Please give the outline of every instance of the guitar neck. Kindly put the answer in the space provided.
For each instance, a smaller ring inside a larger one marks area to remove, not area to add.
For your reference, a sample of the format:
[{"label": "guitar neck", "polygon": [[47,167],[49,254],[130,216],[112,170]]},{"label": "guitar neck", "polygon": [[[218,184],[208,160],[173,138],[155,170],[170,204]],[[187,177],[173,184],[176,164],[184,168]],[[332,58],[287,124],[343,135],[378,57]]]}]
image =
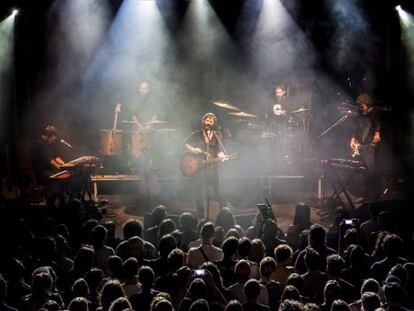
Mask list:
[{"label": "guitar neck", "polygon": [[115,131],[117,127],[118,113],[117,111],[115,114],[113,126],[113,130]]},{"label": "guitar neck", "polygon": [[118,117],[118,113],[119,113],[121,108],[121,104],[119,103],[117,103],[115,107],[115,111],[114,111],[115,113],[113,127],[113,131],[115,131],[117,127]]},{"label": "guitar neck", "polygon": [[231,155],[223,158],[218,157],[205,160],[204,159],[204,164],[211,164],[219,162],[222,162],[230,160],[234,160],[238,159],[238,156],[236,155]]}]

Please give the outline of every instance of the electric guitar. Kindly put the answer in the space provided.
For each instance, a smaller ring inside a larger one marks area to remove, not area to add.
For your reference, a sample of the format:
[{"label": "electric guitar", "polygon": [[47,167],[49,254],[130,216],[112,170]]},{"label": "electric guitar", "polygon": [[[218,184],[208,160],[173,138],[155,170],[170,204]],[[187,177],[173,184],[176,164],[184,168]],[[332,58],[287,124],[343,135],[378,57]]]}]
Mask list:
[{"label": "electric guitar", "polygon": [[225,155],[224,157],[210,158],[206,160],[205,159],[201,159],[200,157],[189,152],[186,152],[180,162],[180,166],[182,174],[186,177],[189,177],[193,175],[204,166],[210,164],[223,162],[231,160],[236,160],[240,158],[237,154]]},{"label": "electric guitar", "polygon": [[353,146],[349,147],[351,148],[351,157],[353,158],[361,156],[361,153],[366,152],[364,151],[370,150],[376,148],[377,144],[375,144],[371,142],[372,143],[363,144],[357,143]]}]

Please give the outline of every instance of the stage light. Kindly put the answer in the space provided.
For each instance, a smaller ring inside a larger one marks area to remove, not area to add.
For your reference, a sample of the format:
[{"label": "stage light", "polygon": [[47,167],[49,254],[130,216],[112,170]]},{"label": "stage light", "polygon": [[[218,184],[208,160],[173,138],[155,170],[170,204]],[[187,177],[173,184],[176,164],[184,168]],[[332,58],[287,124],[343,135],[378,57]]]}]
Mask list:
[{"label": "stage light", "polygon": [[[414,77],[414,16],[405,10],[401,6],[397,6],[396,9],[397,10],[401,28],[401,43],[405,50],[406,60],[406,65],[407,63],[406,69],[408,73],[409,77],[408,81],[413,81]],[[410,86],[414,91],[414,85],[411,84]]]},{"label": "stage light", "polygon": [[414,24],[414,20],[413,16],[406,11],[400,6],[402,5],[399,5],[394,8],[397,10],[402,26],[411,28]]},{"label": "stage light", "polygon": [[14,17],[18,14],[19,10],[14,8],[15,9],[12,9],[11,17]]}]

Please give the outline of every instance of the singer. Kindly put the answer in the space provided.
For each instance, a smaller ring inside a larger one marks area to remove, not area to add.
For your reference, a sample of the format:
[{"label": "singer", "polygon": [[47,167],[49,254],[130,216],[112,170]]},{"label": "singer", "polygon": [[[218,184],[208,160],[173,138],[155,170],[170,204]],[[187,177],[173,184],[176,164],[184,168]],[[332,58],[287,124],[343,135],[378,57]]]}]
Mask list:
[{"label": "singer", "polygon": [[[207,160],[211,158],[216,158],[224,155],[223,137],[222,133],[216,130],[217,122],[217,118],[213,113],[209,112],[202,117],[202,129],[195,131],[186,139],[185,144],[186,151],[188,151],[198,156],[204,160]],[[198,216],[202,220],[205,216],[205,206],[204,202],[207,202],[207,208],[211,199],[217,199],[221,207],[223,206],[219,183],[218,169],[216,165],[206,165],[195,174],[189,178],[190,186],[190,190],[194,197]]]}]

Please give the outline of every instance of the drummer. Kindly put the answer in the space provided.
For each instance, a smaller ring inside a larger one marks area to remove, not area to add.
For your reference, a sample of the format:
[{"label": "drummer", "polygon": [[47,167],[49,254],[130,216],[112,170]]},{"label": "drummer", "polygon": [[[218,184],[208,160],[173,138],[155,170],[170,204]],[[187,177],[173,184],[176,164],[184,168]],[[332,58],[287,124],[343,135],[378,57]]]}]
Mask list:
[{"label": "drummer", "polygon": [[131,100],[128,104],[126,111],[126,118],[131,120],[131,116],[135,116],[139,118],[143,123],[143,120],[149,120],[156,112],[156,103],[154,99],[154,95],[151,89],[150,85],[147,81],[143,81],[138,84],[135,92],[132,95]]},{"label": "drummer", "polygon": [[286,98],[286,90],[282,85],[278,85],[275,89],[275,94],[274,92],[275,98],[275,102],[273,106],[273,114],[277,116],[280,116],[286,114],[287,105]]}]

